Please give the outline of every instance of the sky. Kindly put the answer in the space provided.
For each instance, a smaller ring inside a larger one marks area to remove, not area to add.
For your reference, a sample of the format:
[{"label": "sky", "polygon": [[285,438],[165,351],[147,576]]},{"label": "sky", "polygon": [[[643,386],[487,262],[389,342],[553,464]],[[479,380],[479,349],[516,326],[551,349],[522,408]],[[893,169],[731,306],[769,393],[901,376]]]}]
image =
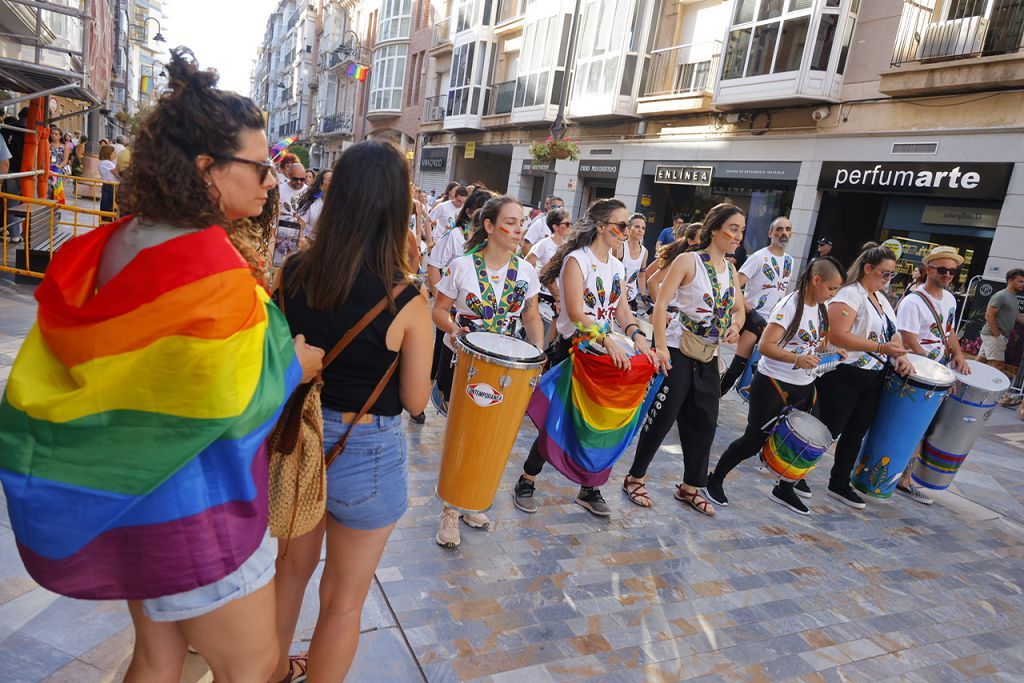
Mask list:
[{"label": "sky", "polygon": [[[201,68],[215,67],[220,74],[219,87],[246,95],[250,95],[250,76],[253,61],[264,34],[267,18],[279,0],[165,0],[165,11],[168,19],[162,27],[166,39],[165,48],[187,46],[194,52]],[[150,22],[151,31],[155,26]]]}]

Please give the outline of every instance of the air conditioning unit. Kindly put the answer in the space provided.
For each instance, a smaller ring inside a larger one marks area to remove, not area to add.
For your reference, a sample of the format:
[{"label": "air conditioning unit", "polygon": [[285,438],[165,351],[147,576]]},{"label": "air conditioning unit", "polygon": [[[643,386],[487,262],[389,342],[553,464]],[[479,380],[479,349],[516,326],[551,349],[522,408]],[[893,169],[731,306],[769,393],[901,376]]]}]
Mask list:
[{"label": "air conditioning unit", "polygon": [[979,15],[929,24],[925,29],[921,38],[917,53],[917,60],[964,56],[982,52],[989,21]]},{"label": "air conditioning unit", "polygon": [[440,106],[435,106],[431,108],[430,112],[429,121],[441,121],[444,117],[444,107]]}]

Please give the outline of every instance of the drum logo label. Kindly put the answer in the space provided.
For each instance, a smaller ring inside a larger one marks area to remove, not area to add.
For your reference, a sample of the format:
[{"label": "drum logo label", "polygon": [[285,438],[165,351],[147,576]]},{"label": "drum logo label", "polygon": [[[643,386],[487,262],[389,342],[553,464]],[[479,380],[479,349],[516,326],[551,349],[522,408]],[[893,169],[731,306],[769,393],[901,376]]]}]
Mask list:
[{"label": "drum logo label", "polygon": [[504,398],[503,394],[498,390],[486,383],[475,383],[467,385],[466,391],[469,397],[478,405],[482,407],[488,407],[493,406],[502,402]]}]

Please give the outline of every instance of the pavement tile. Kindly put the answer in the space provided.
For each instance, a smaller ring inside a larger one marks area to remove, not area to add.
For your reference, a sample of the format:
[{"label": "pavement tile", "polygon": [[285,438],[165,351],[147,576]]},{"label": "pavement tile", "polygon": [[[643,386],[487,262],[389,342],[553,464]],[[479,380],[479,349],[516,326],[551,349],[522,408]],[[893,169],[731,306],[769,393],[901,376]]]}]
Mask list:
[{"label": "pavement tile", "polygon": [[6,635],[0,644],[0,660],[3,664],[3,679],[5,683],[35,683],[49,676],[73,661],[74,657],[66,652],[36,639],[19,633]]}]

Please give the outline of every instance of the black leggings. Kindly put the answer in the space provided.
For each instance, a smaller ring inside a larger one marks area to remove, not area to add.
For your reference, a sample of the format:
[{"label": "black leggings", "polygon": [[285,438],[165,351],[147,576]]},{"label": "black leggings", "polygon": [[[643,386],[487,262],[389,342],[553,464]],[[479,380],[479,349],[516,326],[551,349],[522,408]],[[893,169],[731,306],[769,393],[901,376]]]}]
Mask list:
[{"label": "black leggings", "polygon": [[435,341],[433,351],[432,367],[430,376],[432,380],[436,379],[440,363],[440,358],[443,348],[445,348],[443,341],[444,333],[439,329],[435,329]]},{"label": "black leggings", "polygon": [[640,434],[634,460],[629,473],[631,477],[642,478],[674,422],[677,426],[684,457],[684,481],[688,486],[703,487],[707,481],[710,450],[715,434],[719,408],[720,392],[717,357],[705,364],[690,358],[675,348],[670,348],[671,369],[661,387]]},{"label": "black leggings", "polygon": [[862,444],[863,439],[874,420],[880,400],[885,371],[861,369],[844,364],[818,379],[821,419],[833,436],[840,435],[835,451],[835,458],[828,487],[844,491],[849,487],[851,473]]},{"label": "black leggings", "polygon": [[759,373],[754,375],[750,390],[748,419],[746,428],[743,434],[729,445],[719,460],[714,470],[709,476],[710,481],[721,484],[730,471],[742,462],[760,452],[770,434],[771,426],[766,432],[761,429],[778,415],[788,404],[805,411],[818,412],[811,408],[815,386],[813,382],[806,385],[796,385],[774,380],[786,395],[785,402],[770,378]]}]

